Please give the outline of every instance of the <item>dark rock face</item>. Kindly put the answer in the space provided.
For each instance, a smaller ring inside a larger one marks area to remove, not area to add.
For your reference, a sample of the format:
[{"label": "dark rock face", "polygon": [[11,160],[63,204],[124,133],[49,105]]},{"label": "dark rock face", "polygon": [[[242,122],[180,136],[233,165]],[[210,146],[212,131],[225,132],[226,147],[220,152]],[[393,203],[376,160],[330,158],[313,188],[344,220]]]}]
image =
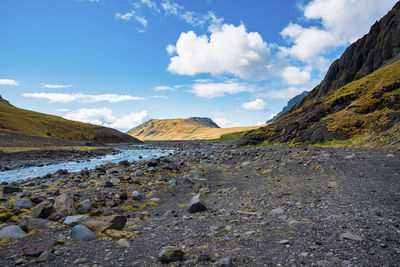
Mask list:
[{"label": "dark rock face", "polygon": [[[326,127],[326,121],[320,120],[328,115],[335,113],[345,108],[362,93],[361,91],[354,95],[350,95],[340,99],[326,106],[323,104],[325,99],[338,89],[351,82],[362,78],[386,65],[400,59],[400,3],[399,1],[389,13],[371,27],[370,32],[347,48],[343,55],[331,65],[323,81],[317,86],[305,97],[296,104],[288,111],[277,119],[271,124],[265,127],[250,132],[238,141],[238,145],[257,144],[266,140],[270,142],[309,142],[314,143],[336,139],[346,139],[350,137],[340,131],[329,132]],[[393,99],[393,104],[397,99]],[[397,121],[395,117],[392,121]]]},{"label": "dark rock face", "polygon": [[277,119],[292,108],[292,107],[306,96],[307,96],[309,92],[307,91],[305,91],[300,94],[294,97],[288,101],[287,105],[283,108],[281,112],[280,112],[271,119],[267,121],[266,122],[266,123],[270,123]]},{"label": "dark rock face", "polygon": [[0,103],[5,103],[3,104],[11,105],[8,101],[2,98],[0,94]]}]

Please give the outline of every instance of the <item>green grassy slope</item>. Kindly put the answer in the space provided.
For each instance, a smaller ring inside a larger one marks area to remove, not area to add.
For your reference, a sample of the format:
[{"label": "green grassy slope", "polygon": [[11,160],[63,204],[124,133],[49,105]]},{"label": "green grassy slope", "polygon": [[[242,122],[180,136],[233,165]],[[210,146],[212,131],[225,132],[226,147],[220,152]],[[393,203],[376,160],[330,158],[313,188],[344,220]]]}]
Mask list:
[{"label": "green grassy slope", "polygon": [[90,141],[94,140],[98,141],[117,142],[124,142],[137,141],[136,139],[112,129],[100,126],[68,120],[60,117],[36,112],[18,108],[11,105],[4,101],[0,101],[0,130],[5,130],[11,132],[16,132],[35,136],[60,138],[74,140],[86,140]]}]

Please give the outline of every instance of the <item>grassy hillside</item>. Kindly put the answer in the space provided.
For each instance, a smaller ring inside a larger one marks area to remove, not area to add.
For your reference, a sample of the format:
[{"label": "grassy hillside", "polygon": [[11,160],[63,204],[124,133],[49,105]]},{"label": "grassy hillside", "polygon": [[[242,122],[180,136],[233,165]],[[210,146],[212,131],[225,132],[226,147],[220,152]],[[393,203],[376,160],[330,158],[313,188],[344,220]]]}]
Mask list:
[{"label": "grassy hillside", "polygon": [[[280,117],[281,125],[272,124],[247,134],[244,139],[249,138],[271,141],[289,142],[293,143],[307,141],[313,143],[324,142],[332,140],[348,140],[348,143],[369,144],[373,145],[386,143],[399,144],[400,140],[393,129],[397,128],[400,121],[400,60],[388,66],[378,70],[363,78],[345,85],[327,96],[313,101],[305,101],[301,107]],[[292,137],[287,139],[278,139],[283,136]]]},{"label": "grassy hillside", "polygon": [[4,130],[10,132],[15,132],[34,136],[59,138],[73,140],[84,140],[91,141],[93,140],[101,142],[133,142],[138,141],[133,138],[125,134],[119,132],[113,129],[103,127],[90,124],[67,120],[63,118],[56,116],[40,113],[18,108],[11,105],[4,101],[0,101],[0,130]]},{"label": "grassy hillside", "polygon": [[154,119],[150,120],[137,127],[134,128],[127,133],[143,141],[150,140],[184,140],[217,139],[222,135],[234,132],[246,131],[258,128],[262,126],[226,128],[216,128],[207,126],[196,120],[190,118],[186,119],[164,119],[166,120]]}]

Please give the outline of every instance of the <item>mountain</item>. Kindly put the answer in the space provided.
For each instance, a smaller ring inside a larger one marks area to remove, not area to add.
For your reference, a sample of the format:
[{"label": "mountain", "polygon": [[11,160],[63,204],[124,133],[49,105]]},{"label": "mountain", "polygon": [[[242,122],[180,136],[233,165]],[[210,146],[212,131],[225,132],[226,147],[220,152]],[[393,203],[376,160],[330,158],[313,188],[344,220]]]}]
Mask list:
[{"label": "mountain", "polygon": [[190,117],[192,118],[180,119],[152,119],[128,131],[128,134],[133,136],[141,140],[188,140],[211,139],[219,138],[221,135],[236,132],[246,131],[258,128],[261,126],[247,127],[221,128],[214,122],[208,118]]},{"label": "mountain", "polygon": [[277,114],[272,118],[267,121],[266,123],[270,123],[272,122],[281,116],[286,112],[292,108],[295,104],[301,100],[306,96],[307,96],[309,92],[307,91],[303,91],[302,93],[296,96],[289,100],[286,106]]},{"label": "mountain", "polygon": [[400,2],[398,2],[390,12],[372,26],[369,33],[348,47],[340,58],[331,65],[323,81],[317,86],[304,98],[295,105],[287,112],[272,123],[267,126],[248,133],[238,143],[242,145],[249,144],[256,144],[262,142],[308,142],[315,143],[338,139],[341,140],[359,138],[367,142],[387,133],[395,133],[393,129],[398,128],[399,114],[399,100],[400,66],[398,61],[400,57]]},{"label": "mountain", "polygon": [[60,117],[36,112],[18,108],[13,106],[7,101],[0,96],[0,130],[5,131],[8,133],[19,133],[19,135],[15,135],[15,139],[22,134],[33,136],[74,140],[90,141],[116,143],[140,143],[140,141],[126,134],[113,129],[95,125],[68,120]]}]

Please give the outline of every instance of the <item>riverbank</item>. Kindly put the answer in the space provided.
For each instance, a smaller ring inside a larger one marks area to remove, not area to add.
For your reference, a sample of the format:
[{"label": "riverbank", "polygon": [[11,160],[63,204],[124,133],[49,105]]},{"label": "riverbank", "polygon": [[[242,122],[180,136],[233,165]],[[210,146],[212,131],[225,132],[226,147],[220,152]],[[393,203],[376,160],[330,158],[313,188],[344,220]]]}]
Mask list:
[{"label": "riverbank", "polygon": [[[173,266],[230,266],[229,261],[234,266],[393,266],[400,261],[400,154],[371,149],[293,148],[285,146],[266,146],[240,149],[228,142],[164,142],[157,145],[174,149],[176,153],[166,157],[133,163],[124,161],[74,173],[60,172],[41,178],[18,182],[4,186],[0,200],[3,231],[9,225],[18,225],[24,230],[22,239],[1,241],[0,246],[0,266],[10,266],[16,264],[46,266],[68,266],[76,264],[91,266],[160,266],[167,261],[176,260]],[[91,241],[79,241],[72,230],[74,224],[85,225],[95,233]],[[189,212],[189,201],[199,193],[207,210],[195,213]],[[67,225],[64,219],[69,215],[91,216],[84,220],[73,217],[77,222]],[[175,252],[162,257],[159,253],[166,246],[176,246]],[[32,208],[18,208],[22,202],[31,204]],[[118,220],[120,224],[106,224],[104,220]]]}]

